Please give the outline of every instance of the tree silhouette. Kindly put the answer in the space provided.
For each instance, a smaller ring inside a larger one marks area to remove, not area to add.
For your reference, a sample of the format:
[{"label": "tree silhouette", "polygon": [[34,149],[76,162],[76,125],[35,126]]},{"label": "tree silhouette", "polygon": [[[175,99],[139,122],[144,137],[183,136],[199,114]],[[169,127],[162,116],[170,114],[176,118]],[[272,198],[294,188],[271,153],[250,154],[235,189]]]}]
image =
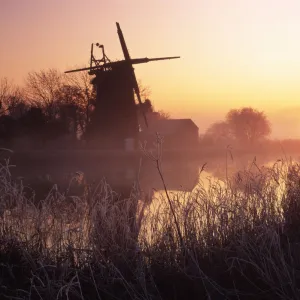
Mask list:
[{"label": "tree silhouette", "polygon": [[207,141],[209,141],[213,143],[222,144],[228,144],[232,141],[233,137],[231,131],[230,132],[230,127],[228,123],[224,121],[220,121],[220,122],[213,123],[206,131],[204,136],[203,138]]},{"label": "tree silhouette", "polygon": [[[69,74],[66,76],[56,69],[47,69],[49,70],[34,71],[27,74],[25,89],[21,89],[5,78],[0,80],[0,139],[7,142],[20,137],[25,137],[26,141],[43,144],[48,141],[67,135],[68,142],[72,137],[86,139],[86,131],[91,119],[96,103],[96,92],[87,73]],[[141,85],[139,81],[140,94],[143,100],[142,104],[136,104],[140,127],[146,128],[142,112],[145,112],[148,120],[153,121],[164,119],[168,119],[170,115],[163,111],[155,111],[154,107],[151,101],[148,97],[150,93],[150,89]]]},{"label": "tree silhouette", "polygon": [[17,121],[12,118],[11,116],[7,115],[1,115],[0,118],[0,140],[5,143],[5,146],[10,146],[12,141],[14,137],[18,134]]},{"label": "tree silhouette", "polygon": [[22,135],[31,138],[31,140],[35,143],[40,143],[40,144],[44,143],[47,138],[46,136],[46,132],[45,131],[47,122],[46,117],[40,107],[31,107],[22,117],[19,121],[21,131]]},{"label": "tree silhouette", "polygon": [[77,124],[80,135],[84,137],[86,133],[87,127],[91,120],[91,116],[93,111],[94,111],[96,99],[96,91],[91,83],[91,76],[86,72],[80,72],[76,73],[71,73],[66,76],[66,84],[75,88],[79,92],[78,96],[73,99],[78,107],[77,112]]},{"label": "tree silhouette", "polygon": [[235,142],[243,146],[248,146],[253,145],[269,136],[271,132],[271,128],[270,123],[267,118],[264,112],[259,111],[254,109],[250,107],[246,107],[239,109],[232,109],[227,113],[225,121],[220,121],[212,124],[206,131],[202,138],[203,142],[211,144],[219,144],[223,145],[228,144]]},{"label": "tree silhouette", "polygon": [[47,120],[47,130],[54,133],[54,131],[49,128],[56,128],[56,130],[62,130],[62,133],[71,133],[75,136],[84,134],[88,123],[90,122],[90,116],[95,99],[95,92],[91,83],[90,82],[90,77],[87,73],[73,74],[68,74],[68,76],[55,69],[48,69],[35,72],[30,72],[27,77],[26,84],[27,97],[33,106],[40,107],[43,111]]},{"label": "tree silhouette", "polygon": [[142,112],[145,114],[149,125],[150,126],[152,125],[150,124],[159,120],[163,120],[170,119],[170,114],[162,110],[156,111],[150,99],[146,98],[144,101],[141,105],[137,104],[138,117],[141,130],[147,130],[146,126]]},{"label": "tree silhouette", "polygon": [[61,74],[58,70],[54,69],[48,69],[39,71],[29,72],[26,81],[26,90],[28,99],[32,105],[42,107],[44,111],[48,116],[52,118],[56,113],[56,107],[55,105],[57,101],[57,92],[64,84],[64,74]]},{"label": "tree silhouette", "polygon": [[271,132],[271,126],[264,112],[256,110],[250,107],[247,107],[239,109],[234,109],[228,112],[226,118],[226,122],[232,135],[236,140],[242,144],[247,145],[251,145],[269,136]]},{"label": "tree silhouette", "polygon": [[8,114],[15,118],[19,116],[25,111],[26,107],[25,95],[21,89],[6,78],[1,78],[0,81],[0,115],[3,115]]},{"label": "tree silhouette", "polygon": [[166,120],[171,118],[171,117],[170,113],[163,110],[158,110],[157,112],[156,110],[157,118],[160,120]]}]

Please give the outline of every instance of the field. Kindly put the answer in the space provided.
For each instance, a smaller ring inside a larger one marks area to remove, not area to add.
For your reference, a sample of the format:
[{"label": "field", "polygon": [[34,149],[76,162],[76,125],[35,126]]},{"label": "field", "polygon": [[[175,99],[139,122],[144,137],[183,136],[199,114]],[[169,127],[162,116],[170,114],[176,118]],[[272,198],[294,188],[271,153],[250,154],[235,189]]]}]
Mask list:
[{"label": "field", "polygon": [[[300,221],[300,165],[288,160],[277,162],[269,168],[261,168],[254,163],[251,171],[238,172],[222,181],[212,180],[204,185],[201,180],[191,193],[183,192],[172,193],[167,190],[155,194],[155,198],[150,201],[144,197],[137,184],[133,186],[130,196],[124,199],[111,189],[108,183],[103,180],[93,185],[83,180],[79,173],[71,179],[71,184],[77,187],[77,194],[73,195],[66,190],[61,191],[57,185],[53,185],[45,198],[37,202],[34,198],[35,193],[19,179],[15,179],[8,164],[1,165],[0,173],[1,205],[0,232],[0,266],[1,274],[0,299],[180,299],[300,299],[299,225]],[[158,164],[157,176],[165,183]]]}]

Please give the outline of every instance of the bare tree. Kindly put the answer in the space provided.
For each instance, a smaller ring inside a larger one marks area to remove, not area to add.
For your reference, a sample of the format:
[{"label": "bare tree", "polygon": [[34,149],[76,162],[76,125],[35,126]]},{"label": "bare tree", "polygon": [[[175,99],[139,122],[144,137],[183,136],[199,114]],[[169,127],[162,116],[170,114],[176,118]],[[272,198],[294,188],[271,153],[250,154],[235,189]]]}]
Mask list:
[{"label": "bare tree", "polygon": [[1,78],[0,83],[0,106],[2,112],[3,108],[6,104],[8,99],[12,92],[12,83],[5,77],[6,78]]},{"label": "bare tree", "polygon": [[147,86],[143,85],[141,80],[139,78],[138,82],[138,86],[140,93],[140,94],[142,101],[144,101],[149,98],[151,94],[151,90],[149,86]]},{"label": "bare tree", "polygon": [[159,110],[156,112],[159,120],[166,120],[171,118],[171,117],[170,113],[163,110]]},{"label": "bare tree", "polygon": [[10,82],[7,78],[4,78],[0,79],[0,115],[3,115],[8,114],[15,118],[17,118],[21,116],[25,111],[27,106],[26,105],[25,97],[24,92],[21,88],[17,86],[11,81]]},{"label": "bare tree", "polygon": [[56,69],[47,69],[49,70],[34,71],[29,73],[26,80],[26,86],[27,96],[31,104],[41,107],[44,109],[47,115],[52,116],[55,114],[55,103],[57,100],[57,91],[64,85],[65,81],[65,76],[60,72]]},{"label": "bare tree", "polygon": [[92,77],[86,72],[79,72],[77,73],[71,73],[66,76],[67,83],[77,89],[79,94],[75,101],[78,108],[78,120],[77,118],[79,129],[80,127],[81,135],[85,133],[87,125],[90,121],[91,114],[95,106],[96,96],[96,91],[91,83]]},{"label": "bare tree", "polygon": [[77,86],[71,85],[63,85],[57,92],[57,113],[56,118],[59,118],[62,123],[69,129],[69,133],[72,133],[75,137],[78,132],[78,126],[80,125],[80,121],[82,121],[82,116],[85,112],[81,104],[84,100],[84,95],[82,91]]}]

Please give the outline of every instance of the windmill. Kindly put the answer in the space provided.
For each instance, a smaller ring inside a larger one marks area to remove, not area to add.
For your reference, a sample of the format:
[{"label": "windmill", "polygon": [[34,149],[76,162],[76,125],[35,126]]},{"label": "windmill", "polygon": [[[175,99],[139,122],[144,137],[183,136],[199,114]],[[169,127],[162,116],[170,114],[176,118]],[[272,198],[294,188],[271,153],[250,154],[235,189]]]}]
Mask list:
[{"label": "windmill", "polygon": [[[135,101],[135,94],[142,110],[142,103],[139,89],[133,66],[132,65],[146,63],[154,61],[174,59],[179,57],[141,58],[132,59],[129,54],[122,31],[118,22],[116,25],[119,38],[124,57],[124,60],[111,62],[104,52],[104,46],[97,43],[96,46],[102,50],[102,59],[96,59],[94,55],[94,44],[91,45],[90,67],[66,71],[65,73],[84,71],[89,71],[89,74],[95,76],[91,81],[96,90],[96,101],[95,108],[87,132],[88,139],[95,142],[98,147],[110,149],[124,149],[124,141],[130,139],[136,143],[138,139],[139,131],[137,108]],[[145,113],[142,111],[147,128],[148,126],[147,119]]]}]

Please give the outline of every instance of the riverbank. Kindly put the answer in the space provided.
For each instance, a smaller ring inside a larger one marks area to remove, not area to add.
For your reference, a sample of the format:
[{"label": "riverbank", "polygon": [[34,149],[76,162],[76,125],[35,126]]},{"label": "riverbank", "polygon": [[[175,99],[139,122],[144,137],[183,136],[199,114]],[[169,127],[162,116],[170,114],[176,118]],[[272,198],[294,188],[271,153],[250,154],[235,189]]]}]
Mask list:
[{"label": "riverbank", "polygon": [[[164,204],[153,210],[134,186],[128,199],[119,198],[104,181],[92,187],[87,184],[78,197],[61,191],[54,185],[45,199],[37,205],[33,204],[32,197],[25,196],[25,187],[11,176],[8,168],[3,165],[0,171],[0,195],[1,201],[0,240],[1,298],[34,299],[195,299],[203,298],[218,299],[299,299],[299,260],[300,188],[299,183],[300,165],[280,162],[264,172],[244,172],[240,178],[231,178],[231,183],[225,185],[215,181],[205,188],[199,184],[192,193],[162,194],[160,200]],[[131,212],[137,207],[135,219]]]}]

